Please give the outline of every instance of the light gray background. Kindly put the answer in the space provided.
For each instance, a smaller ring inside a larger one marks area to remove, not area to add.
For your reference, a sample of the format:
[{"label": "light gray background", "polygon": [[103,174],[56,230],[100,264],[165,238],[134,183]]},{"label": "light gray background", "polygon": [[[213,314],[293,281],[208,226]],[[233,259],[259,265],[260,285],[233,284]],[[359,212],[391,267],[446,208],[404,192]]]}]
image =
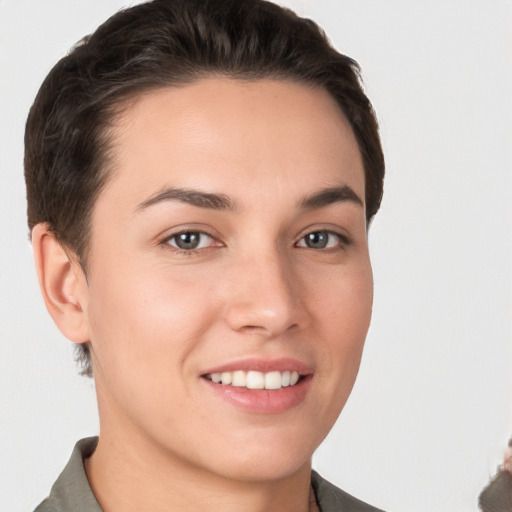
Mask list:
[{"label": "light gray background", "polygon": [[[476,497],[500,461],[507,438],[512,432],[512,205],[512,51],[512,2],[508,0],[291,0],[284,3],[319,22],[339,49],[361,62],[368,92],[378,113],[387,160],[387,177],[384,202],[370,233],[376,288],[373,320],[358,381],[338,424],[318,451],[313,465],[327,478],[359,497],[394,512],[433,512],[477,511]],[[71,344],[62,338],[46,313],[38,291],[26,229],[22,164],[24,123],[30,105],[45,74],[78,38],[89,32],[126,2],[119,0],[0,0],[0,180],[0,443],[0,511],[11,512],[29,511],[47,494],[77,439],[98,432],[93,383],[76,375]]]}]

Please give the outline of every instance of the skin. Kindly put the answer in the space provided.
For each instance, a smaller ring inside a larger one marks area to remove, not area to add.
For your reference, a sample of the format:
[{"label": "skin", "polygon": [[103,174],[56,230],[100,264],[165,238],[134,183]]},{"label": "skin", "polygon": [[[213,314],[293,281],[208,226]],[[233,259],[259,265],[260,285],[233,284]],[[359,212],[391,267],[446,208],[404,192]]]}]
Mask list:
[{"label": "skin", "polygon": [[[211,77],[182,88],[167,88],[145,94],[128,104],[114,125],[113,175],[94,206],[87,280],[69,252],[64,251],[43,224],[35,227],[33,235],[36,264],[47,307],[65,336],[78,343],[90,341],[100,416],[100,442],[86,466],[87,475],[104,512],[140,510],[307,511],[312,454],[334,424],[349,395],[356,377],[371,314],[373,282],[368,250],[364,198],[364,174],[360,152],[347,120],[326,91],[284,81],[265,80],[246,82]],[[309,368],[309,386],[300,403],[277,414],[244,410],[213,391],[203,376],[208,369],[249,358],[266,361],[292,357]],[[217,194],[229,199],[231,208],[204,208],[179,199],[154,200],[167,187]],[[349,187],[355,196],[319,201],[306,207],[304,199],[324,189]],[[179,250],[174,235],[184,231],[203,232],[197,251]],[[307,246],[305,235],[321,233],[329,241],[325,248]]]}]

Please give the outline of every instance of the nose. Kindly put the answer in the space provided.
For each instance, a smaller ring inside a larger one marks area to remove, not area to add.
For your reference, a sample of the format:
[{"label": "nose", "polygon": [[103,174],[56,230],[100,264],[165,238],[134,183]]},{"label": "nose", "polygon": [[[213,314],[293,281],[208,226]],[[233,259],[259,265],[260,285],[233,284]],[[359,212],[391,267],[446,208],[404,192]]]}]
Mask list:
[{"label": "nose", "polygon": [[253,255],[231,267],[230,276],[229,296],[227,302],[226,320],[230,328],[238,332],[256,334],[271,338],[303,324],[305,320],[305,313],[301,303],[299,279],[295,275],[291,264],[276,251]]}]

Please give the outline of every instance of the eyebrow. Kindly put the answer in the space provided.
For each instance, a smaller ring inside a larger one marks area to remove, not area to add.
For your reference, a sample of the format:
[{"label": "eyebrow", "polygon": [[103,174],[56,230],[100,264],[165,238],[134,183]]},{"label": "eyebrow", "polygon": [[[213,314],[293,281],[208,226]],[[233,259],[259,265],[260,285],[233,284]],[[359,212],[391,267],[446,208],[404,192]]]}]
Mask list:
[{"label": "eyebrow", "polygon": [[[140,213],[149,207],[163,202],[172,201],[180,201],[201,208],[216,210],[232,211],[235,210],[235,205],[231,199],[225,194],[221,194],[202,192],[197,190],[189,189],[167,187],[153,195],[138,205],[135,210],[136,213]],[[306,196],[298,202],[298,206],[302,209],[313,209],[325,207],[340,202],[351,202],[363,206],[362,200],[354,191],[350,186],[345,186],[322,189]]]},{"label": "eyebrow", "polygon": [[345,186],[322,189],[306,196],[299,202],[299,207],[303,209],[313,209],[325,207],[340,202],[351,202],[363,207],[363,200],[357,195],[351,187],[344,185]]},{"label": "eyebrow", "polygon": [[158,192],[141,203],[136,207],[135,212],[139,213],[151,206],[163,202],[177,200],[197,207],[216,210],[234,210],[234,205],[230,198],[223,194],[208,193],[190,189],[174,188],[168,187]]}]

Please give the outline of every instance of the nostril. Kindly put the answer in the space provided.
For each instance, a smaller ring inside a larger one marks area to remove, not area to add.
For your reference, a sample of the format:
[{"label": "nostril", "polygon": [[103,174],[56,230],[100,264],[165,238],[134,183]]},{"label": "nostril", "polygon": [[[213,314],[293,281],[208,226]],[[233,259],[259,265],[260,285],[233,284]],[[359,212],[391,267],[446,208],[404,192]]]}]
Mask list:
[{"label": "nostril", "polygon": [[257,333],[260,331],[265,331],[265,329],[263,326],[253,325],[245,325],[238,329],[239,332],[248,333]]}]

